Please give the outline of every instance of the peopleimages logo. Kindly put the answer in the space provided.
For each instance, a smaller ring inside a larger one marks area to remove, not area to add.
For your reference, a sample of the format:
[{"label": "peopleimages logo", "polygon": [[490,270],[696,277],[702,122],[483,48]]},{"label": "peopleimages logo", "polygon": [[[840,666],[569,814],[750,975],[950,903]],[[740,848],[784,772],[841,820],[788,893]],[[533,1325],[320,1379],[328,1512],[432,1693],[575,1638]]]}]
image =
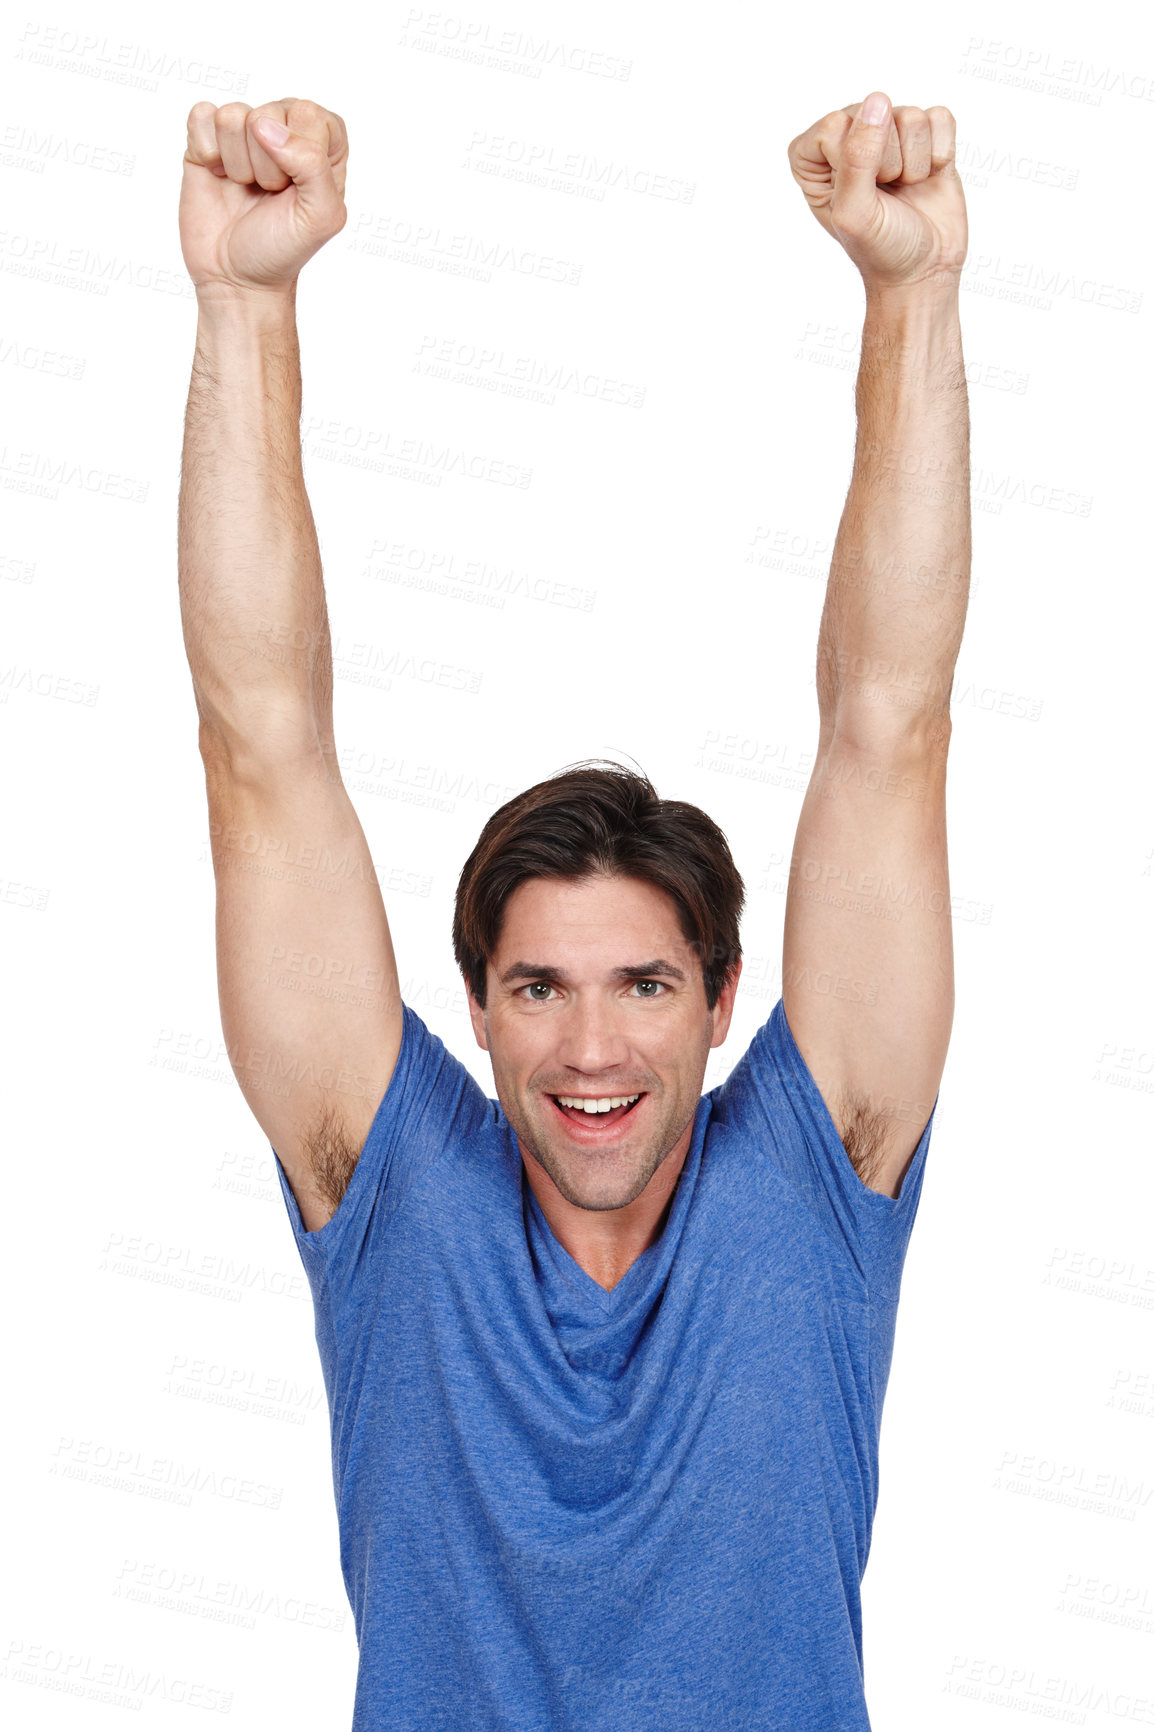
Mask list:
[{"label": "peopleimages logo", "polygon": [[1049,310],[1053,298],[1064,297],[1084,304],[1136,314],[1142,309],[1143,291],[1083,276],[1064,267],[1047,265],[1027,260],[1003,260],[1001,255],[974,253],[964,266],[960,286],[977,293],[997,293],[1035,305],[1041,310]]},{"label": "peopleimages logo", "polygon": [[370,561],[380,558],[381,563],[364,566],[362,576],[445,596],[449,598],[503,608],[507,598],[518,598],[587,613],[593,610],[598,592],[558,579],[478,558],[469,558],[455,550],[429,547],[399,539],[377,538],[367,553]]},{"label": "peopleimages logo", "polygon": [[963,73],[1099,107],[1104,95],[1120,95],[1137,101],[1154,101],[1154,77],[1147,73],[1134,74],[1112,64],[1097,65],[1075,56],[1063,56],[1045,48],[971,35],[959,70]]},{"label": "peopleimages logo", "polygon": [[161,79],[170,79],[240,97],[246,92],[249,75],[198,59],[96,34],[90,34],[58,25],[27,21],[15,55],[17,59],[110,82],[156,92]]},{"label": "peopleimages logo", "polygon": [[231,1711],[234,1695],[209,1684],[116,1659],[103,1659],[53,1642],[12,1638],[0,1664],[4,1679],[90,1700],[108,1707],[139,1711],[146,1701],[162,1701],[225,1714]]},{"label": "peopleimages logo", "polygon": [[11,122],[0,131],[0,160],[4,165],[41,173],[48,162],[58,162],[111,174],[130,175],[134,172],[136,157],[104,145],[45,131],[17,122]]},{"label": "peopleimages logo", "polygon": [[561,183],[565,191],[578,191],[601,202],[607,190],[621,190],[661,200],[689,204],[695,196],[696,183],[612,159],[603,160],[580,150],[567,150],[546,142],[525,140],[475,129],[468,144],[464,166],[538,184]]},{"label": "peopleimages logo", "polygon": [[518,70],[531,77],[540,77],[545,66],[617,81],[628,81],[633,62],[583,46],[534,36],[518,29],[496,28],[484,20],[468,19],[446,11],[411,6],[402,26],[399,45],[439,53],[504,70]]}]

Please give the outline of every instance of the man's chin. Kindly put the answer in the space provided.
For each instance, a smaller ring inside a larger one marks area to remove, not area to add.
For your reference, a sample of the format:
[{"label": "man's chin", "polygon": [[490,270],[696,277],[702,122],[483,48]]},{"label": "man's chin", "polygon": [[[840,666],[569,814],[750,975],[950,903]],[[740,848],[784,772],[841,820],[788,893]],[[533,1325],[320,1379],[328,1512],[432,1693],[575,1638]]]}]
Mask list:
[{"label": "man's chin", "polygon": [[573,1206],[589,1212],[607,1212],[626,1208],[642,1194],[653,1175],[654,1169],[637,1174],[594,1175],[587,1171],[575,1172],[572,1167],[541,1161],[541,1165],[564,1200]]},{"label": "man's chin", "polygon": [[577,1150],[563,1145],[553,1138],[538,1137],[531,1145],[522,1140],[523,1152],[526,1147],[565,1200],[576,1207],[592,1211],[604,1211],[625,1208],[640,1196],[661,1164],[663,1157],[643,1148],[589,1149]]}]

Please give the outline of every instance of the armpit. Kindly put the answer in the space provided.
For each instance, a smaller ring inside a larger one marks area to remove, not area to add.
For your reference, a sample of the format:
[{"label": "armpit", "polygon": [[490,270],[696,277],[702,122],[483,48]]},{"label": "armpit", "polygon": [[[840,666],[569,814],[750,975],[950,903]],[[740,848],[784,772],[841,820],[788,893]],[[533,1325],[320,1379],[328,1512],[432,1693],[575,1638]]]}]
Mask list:
[{"label": "armpit", "polygon": [[338,1115],[330,1106],[323,1113],[304,1141],[317,1195],[335,1210],[345,1194],[361,1152],[352,1144]]},{"label": "armpit", "polygon": [[842,1142],[858,1177],[867,1188],[880,1189],[879,1182],[885,1165],[887,1151],[886,1134],[889,1122],[885,1116],[860,1099],[851,1098],[843,1103],[840,1132]]}]

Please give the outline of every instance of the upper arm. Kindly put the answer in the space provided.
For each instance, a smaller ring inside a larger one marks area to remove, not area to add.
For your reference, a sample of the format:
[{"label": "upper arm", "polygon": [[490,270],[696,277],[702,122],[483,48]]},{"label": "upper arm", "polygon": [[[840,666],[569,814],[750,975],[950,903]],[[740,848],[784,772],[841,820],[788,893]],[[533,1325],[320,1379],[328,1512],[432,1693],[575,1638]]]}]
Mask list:
[{"label": "upper arm", "polygon": [[946,839],[945,790],[949,719],[930,731],[890,729],[856,737],[832,728],[824,735],[799,821],[787,892],[781,995],[789,1025],[863,1184],[893,1198],[933,1108],[945,1064],[954,1005],[952,934]]},{"label": "upper arm", "polygon": [[340,776],[317,747],[250,762],[240,772],[202,740],[217,896],[217,965],[222,1026],[230,1061],[243,1095],[280,1159],[309,1232],[323,1226],[336,1210],[396,1065],[404,1025],[398,977],[385,909],[365,836]]}]

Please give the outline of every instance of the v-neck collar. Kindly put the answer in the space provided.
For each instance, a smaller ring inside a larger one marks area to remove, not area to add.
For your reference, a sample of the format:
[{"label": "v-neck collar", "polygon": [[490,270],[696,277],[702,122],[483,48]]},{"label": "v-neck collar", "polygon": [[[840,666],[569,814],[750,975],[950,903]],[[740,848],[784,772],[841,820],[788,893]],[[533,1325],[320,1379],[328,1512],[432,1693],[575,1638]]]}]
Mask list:
[{"label": "v-neck collar", "polygon": [[[575,1287],[584,1298],[599,1306],[607,1314],[616,1309],[623,1289],[637,1277],[652,1260],[672,1220],[672,1205],[661,1235],[640,1253],[612,1289],[606,1289],[589,1274],[557,1238],[526,1176],[522,1164],[522,1180],[526,1205],[536,1223],[538,1244],[544,1240],[555,1271],[562,1280]],[[673,1197],[675,1203],[684,1173],[684,1167]]]}]

